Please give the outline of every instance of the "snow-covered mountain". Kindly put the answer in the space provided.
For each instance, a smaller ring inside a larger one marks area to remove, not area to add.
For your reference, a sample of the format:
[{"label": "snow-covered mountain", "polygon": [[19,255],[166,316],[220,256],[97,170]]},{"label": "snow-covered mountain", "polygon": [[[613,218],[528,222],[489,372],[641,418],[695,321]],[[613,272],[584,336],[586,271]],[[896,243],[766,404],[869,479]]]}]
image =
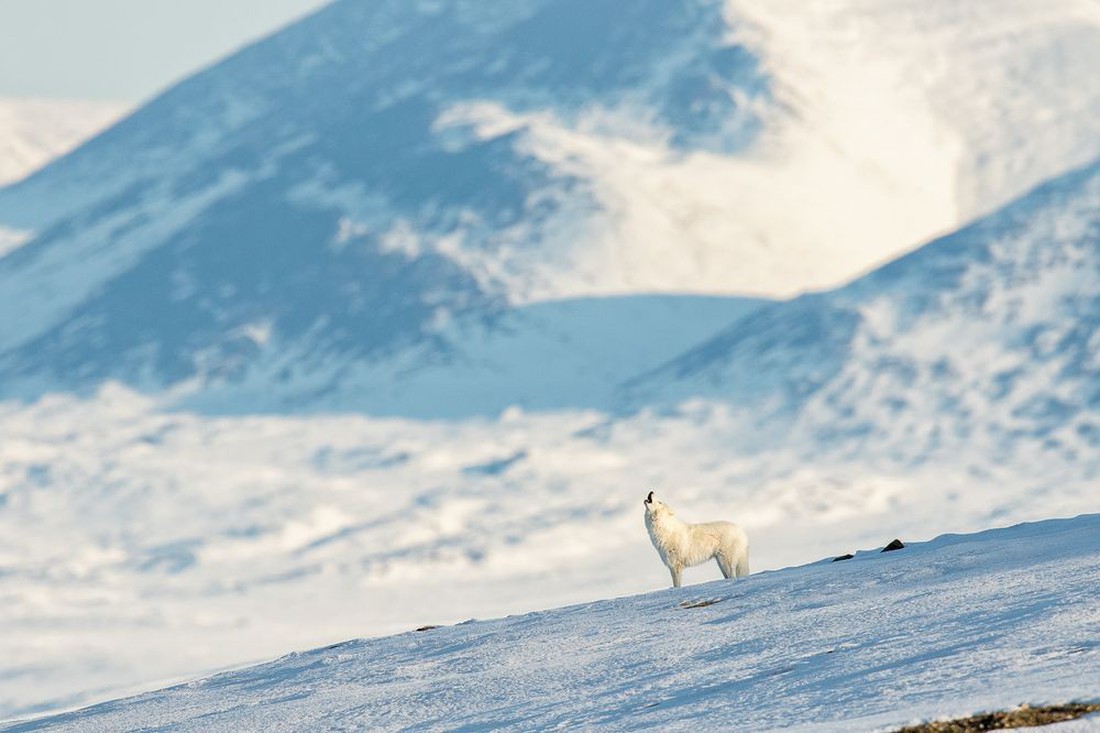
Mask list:
[{"label": "snow-covered mountain", "polygon": [[761,125],[753,109],[768,91],[753,55],[730,42],[719,3],[646,1],[625,12],[611,4],[533,1],[490,8],[468,3],[341,2],[182,84],[84,148],[0,197],[0,221],[38,229],[39,236],[0,263],[0,306],[19,306],[25,317],[3,323],[0,350],[19,350],[17,373],[46,374],[68,387],[112,377],[163,384],[189,377],[234,376],[259,353],[306,352],[321,366],[326,356],[356,359],[431,341],[436,325],[464,315],[491,318],[513,294],[472,259],[520,249],[553,261],[567,256],[566,249],[589,250],[590,213],[600,208],[589,180],[538,157],[521,123],[486,130],[482,110],[499,107],[571,121],[590,116],[589,99],[616,113],[643,115],[677,149],[737,150],[749,144]]},{"label": "snow-covered mountain", "polygon": [[[835,283],[1100,152],[1097,16],[1086,2],[1061,0],[1037,10],[1029,2],[933,3],[724,3],[712,0],[620,4],[546,0],[502,4],[343,0],[171,89],[115,128],[19,185],[0,191],[0,227],[36,235],[0,263],[0,307],[22,314],[0,324],[0,352],[27,392],[93,386],[108,377],[152,389],[190,379],[219,382],[271,377],[261,392],[302,391],[322,399],[366,361],[376,373],[393,354],[416,352],[415,366],[465,359],[439,331],[454,321],[493,323],[512,304],[579,296],[665,291],[780,295]],[[273,366],[290,353],[309,355],[290,371]]]},{"label": "snow-covered mountain", "polygon": [[[296,730],[541,730],[545,729],[887,731],[918,722],[1042,704],[1094,701],[1100,669],[1100,649],[1095,632],[1100,594],[1100,515],[1088,515],[966,535],[947,535],[886,554],[871,550],[843,563],[824,562],[745,578],[498,619],[431,628],[382,639],[350,641],[282,657],[275,661],[52,717],[0,726],[3,730],[120,731],[155,728],[183,731]],[[1059,730],[1098,731],[1100,717],[1094,716]]]},{"label": "snow-covered mountain", "polygon": [[[331,376],[321,384],[342,385],[324,398],[299,386],[299,398],[330,409],[353,406],[374,414],[440,417],[498,413],[513,404],[526,409],[599,408],[672,408],[691,400],[728,403],[745,425],[744,452],[802,444],[809,454],[834,453],[902,464],[964,453],[979,466],[1012,458],[1024,443],[1042,444],[1056,463],[1100,467],[1100,299],[1100,165],[1100,160],[1047,182],[1011,204],[840,288],[781,301],[657,297],[579,300],[540,304],[507,312],[489,325],[457,321],[436,332],[451,358],[430,359],[422,352]],[[206,393],[196,405],[262,405],[275,373],[308,356],[293,352],[251,375],[251,380]],[[657,366],[662,353],[676,356]]]},{"label": "snow-covered mountain", "polygon": [[839,289],[763,306],[710,340],[631,385],[637,405],[672,404],[699,397],[726,400],[745,416],[747,451],[778,442],[896,462],[967,455],[979,466],[1012,458],[1023,443],[1042,445],[1052,466],[1096,467],[1100,434],[1100,166],[1099,161],[1051,181],[1011,205]]}]

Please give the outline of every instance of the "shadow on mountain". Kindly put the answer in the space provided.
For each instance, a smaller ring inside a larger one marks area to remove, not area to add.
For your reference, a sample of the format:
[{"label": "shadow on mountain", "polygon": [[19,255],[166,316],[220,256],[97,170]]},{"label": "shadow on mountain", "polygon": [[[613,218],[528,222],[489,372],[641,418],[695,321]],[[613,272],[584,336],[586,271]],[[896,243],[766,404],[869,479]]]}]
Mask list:
[{"label": "shadow on mountain", "polygon": [[[36,231],[33,239],[0,260],[0,395],[31,400],[48,391],[89,392],[111,380],[152,392],[194,383],[194,404],[218,410],[331,409],[430,415],[488,413],[515,403],[533,409],[605,405],[610,383],[655,366],[740,312],[740,300],[664,298],[596,299],[510,310],[510,282],[530,282],[585,253],[604,206],[586,172],[535,146],[524,116],[537,113],[564,128],[616,133],[625,121],[658,136],[671,154],[743,151],[756,140],[773,93],[765,69],[748,48],[737,43],[721,2],[646,0],[632,3],[544,0],[490,4],[339,1],[176,85],[106,132],[15,186],[0,190],[0,225]],[[489,106],[496,116],[486,130],[462,111]]]},{"label": "shadow on mountain", "polygon": [[457,419],[475,416],[495,416],[511,408],[529,411],[576,409],[614,410],[624,378],[651,370],[771,301],[750,298],[677,295],[633,295],[579,298],[535,304],[500,313],[494,317],[459,319],[440,328],[431,339],[383,358],[348,360],[335,356],[328,362],[302,361],[310,356],[297,348],[284,352],[274,349],[260,357],[241,379],[221,381],[183,399],[179,406],[212,414],[358,412],[372,415],[425,419]]}]

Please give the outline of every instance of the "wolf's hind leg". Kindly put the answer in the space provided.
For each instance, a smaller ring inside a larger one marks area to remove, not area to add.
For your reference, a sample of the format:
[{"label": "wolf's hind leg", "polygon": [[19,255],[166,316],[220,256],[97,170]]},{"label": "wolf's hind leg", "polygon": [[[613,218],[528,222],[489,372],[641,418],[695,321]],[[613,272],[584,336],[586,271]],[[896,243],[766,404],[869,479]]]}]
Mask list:
[{"label": "wolf's hind leg", "polygon": [[715,558],[724,578],[728,579],[734,577],[734,569],[728,558],[724,555],[719,553],[715,555]]}]

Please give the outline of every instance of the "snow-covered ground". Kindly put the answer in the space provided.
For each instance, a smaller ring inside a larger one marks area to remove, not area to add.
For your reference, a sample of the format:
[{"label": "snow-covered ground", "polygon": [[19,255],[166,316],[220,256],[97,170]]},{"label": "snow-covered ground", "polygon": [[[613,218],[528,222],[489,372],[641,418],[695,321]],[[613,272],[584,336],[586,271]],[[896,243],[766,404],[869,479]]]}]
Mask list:
[{"label": "snow-covered ground", "polygon": [[[653,590],[669,583],[643,529],[641,499],[654,488],[687,520],[727,517],[744,525],[752,536],[754,570],[778,568],[875,544],[1095,510],[1095,481],[1049,461],[1038,444],[979,476],[965,463],[915,467],[808,461],[788,449],[746,456],[737,443],[744,423],[721,404],[676,415],[643,414],[615,422],[596,412],[526,414],[515,409],[495,418],[427,422],[363,417],[223,417],[158,412],[154,401],[113,386],[91,400],[56,396],[26,407],[7,404],[0,415],[6,437],[0,445],[0,650],[4,679],[0,715],[8,717],[78,705],[168,680],[339,640]],[[689,570],[687,583],[719,576],[716,567]]]},{"label": "snow-covered ground", "polygon": [[[348,641],[143,695],[24,724],[10,724],[4,730],[206,731],[582,729],[880,731],[919,721],[1033,704],[1096,700],[1100,695],[1100,515],[1092,514],[964,535],[945,535],[886,554],[870,549],[845,562],[821,562],[752,576],[492,620],[470,622],[379,639]],[[608,575],[638,575],[638,567],[607,557]],[[1094,716],[1061,729],[1100,731],[1100,718]]]}]

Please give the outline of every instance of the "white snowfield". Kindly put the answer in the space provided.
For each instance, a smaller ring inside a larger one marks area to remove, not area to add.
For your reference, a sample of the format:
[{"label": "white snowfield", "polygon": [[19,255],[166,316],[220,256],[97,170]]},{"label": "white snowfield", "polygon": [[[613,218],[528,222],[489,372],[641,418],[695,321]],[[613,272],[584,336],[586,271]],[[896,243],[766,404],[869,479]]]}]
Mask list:
[{"label": "white snowfield", "polygon": [[[380,639],[351,641],[162,690],[48,718],[3,726],[4,730],[186,731],[463,730],[515,729],[884,731],[919,721],[1033,704],[1096,700],[1100,692],[1100,515],[1092,514],[964,535],[946,535],[890,553],[868,550],[845,562],[828,561],[725,581],[486,621],[475,621]],[[1063,730],[1100,730],[1100,718],[1093,717]]]},{"label": "white snowfield", "polygon": [[122,103],[16,98],[0,98],[0,187],[22,178],[59,155],[65,153],[117,120],[128,107]]},{"label": "white snowfield", "polygon": [[[28,406],[0,405],[5,440],[0,441],[0,719],[69,709],[179,680],[345,639],[658,590],[671,582],[644,528],[642,501],[648,488],[662,493],[685,521],[734,520],[748,532],[754,571],[784,567],[900,537],[904,540],[1096,510],[1096,482],[1088,464],[1056,465],[1039,443],[1021,442],[1013,459],[977,472],[965,462],[873,467],[864,461],[805,460],[794,447],[746,456],[736,452],[745,424],[721,406],[614,421],[597,412],[529,414],[514,409],[495,419],[456,421],[383,420],[361,416],[223,417],[156,412],[151,400],[113,386],[91,400],[54,396]],[[685,571],[685,586],[720,577],[714,563]]]}]

